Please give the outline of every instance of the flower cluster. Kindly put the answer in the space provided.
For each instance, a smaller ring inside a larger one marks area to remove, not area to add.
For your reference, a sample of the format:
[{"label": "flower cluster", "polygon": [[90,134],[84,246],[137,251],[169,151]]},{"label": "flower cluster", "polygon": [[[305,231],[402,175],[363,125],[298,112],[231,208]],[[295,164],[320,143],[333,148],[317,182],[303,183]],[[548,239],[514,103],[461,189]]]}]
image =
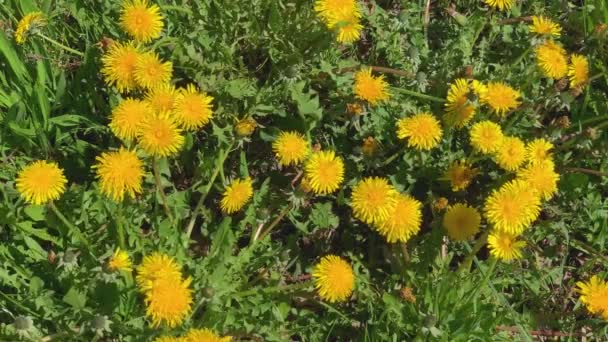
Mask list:
[{"label": "flower cluster", "polygon": [[328,29],[337,31],[337,42],[350,43],[359,40],[361,35],[362,26],[360,20],[362,15],[359,6],[355,0],[316,0],[314,8],[320,19],[324,22]]}]

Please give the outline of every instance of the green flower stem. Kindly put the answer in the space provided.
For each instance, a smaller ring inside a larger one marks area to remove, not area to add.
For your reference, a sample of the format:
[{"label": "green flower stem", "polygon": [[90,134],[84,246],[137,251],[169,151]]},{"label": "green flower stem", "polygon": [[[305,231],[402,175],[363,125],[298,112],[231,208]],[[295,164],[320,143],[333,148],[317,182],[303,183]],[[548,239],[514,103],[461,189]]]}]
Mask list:
[{"label": "green flower stem", "polygon": [[281,221],[289,212],[293,207],[293,205],[288,205],[288,206],[284,208],[276,218],[272,222],[266,229],[263,229],[263,227],[259,229],[260,232],[258,236],[253,236],[251,243],[251,244],[258,240],[262,240],[272,231],[274,227],[278,225]]},{"label": "green flower stem", "polygon": [[512,65],[516,65],[520,63],[529,53],[533,50],[534,46],[530,45],[527,49],[523,51],[521,55],[512,63]]},{"label": "green flower stem", "polygon": [[126,251],[126,245],[125,241],[124,226],[123,224],[124,222],[123,203],[122,200],[119,204],[118,202],[117,216],[116,220],[118,237],[119,246],[121,250]]},{"label": "green flower stem", "polygon": [[588,79],[588,83],[590,83],[595,80],[599,78],[600,78],[606,74],[603,72],[600,73],[593,76]]},{"label": "green flower stem", "polygon": [[383,162],[381,164],[382,167],[389,165],[391,163],[396,159],[403,153],[408,149],[404,146],[392,155],[390,156]]},{"label": "green flower stem", "polygon": [[85,57],[85,54],[77,50],[71,48],[39,32],[38,31],[37,36],[51,43],[64,50],[76,55],[83,57]]},{"label": "green flower stem", "polygon": [[155,179],[156,185],[157,190],[160,194],[162,202],[162,205],[168,218],[172,221],[174,220],[170,208],[169,209],[167,198],[161,183],[161,177],[159,167],[160,160],[155,158],[153,161],[153,171]]},{"label": "green flower stem", "polygon": [[400,242],[399,244],[402,252],[405,264],[409,264],[411,260],[410,256],[407,249],[407,244],[404,242]]},{"label": "green flower stem", "polygon": [[414,91],[396,87],[391,87],[391,90],[400,93],[423,99],[441,103],[445,103],[445,99],[429,95],[424,94]]},{"label": "green flower stem", "polygon": [[238,292],[233,295],[239,297],[244,297],[256,294],[262,293],[266,293],[266,294],[270,293],[285,292],[291,292],[308,288],[314,285],[313,280],[309,280],[301,283],[296,283],[288,285],[280,285],[268,287],[256,288]]},{"label": "green flower stem", "polygon": [[59,210],[52,201],[49,203],[49,207],[65,226],[70,230],[85,247],[87,251],[91,252],[90,245],[88,241],[78,227],[75,226],[67,220],[67,219]]},{"label": "green flower stem", "polygon": [[460,266],[458,270],[458,272],[467,272],[470,270],[473,259],[475,256],[487,242],[487,239],[489,235],[489,231],[485,231],[478,239],[469,255],[464,259]]},{"label": "green flower stem", "polygon": [[198,215],[203,206],[204,202],[214,183],[218,175],[223,168],[224,163],[230,153],[233,146],[235,142],[231,142],[229,146],[224,150],[220,150],[214,171],[209,181],[205,187],[198,202],[193,212],[186,229],[186,236],[189,238],[192,232]]}]

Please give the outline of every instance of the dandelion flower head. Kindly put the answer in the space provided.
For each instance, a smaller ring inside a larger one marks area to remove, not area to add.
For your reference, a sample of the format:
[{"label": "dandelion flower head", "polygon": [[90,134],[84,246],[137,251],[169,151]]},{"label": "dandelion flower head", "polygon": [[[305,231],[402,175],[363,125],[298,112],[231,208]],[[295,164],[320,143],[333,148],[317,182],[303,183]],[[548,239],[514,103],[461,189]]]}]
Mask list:
[{"label": "dandelion flower head", "polygon": [[114,134],[121,139],[127,141],[131,141],[135,139],[139,130],[146,119],[150,118],[154,113],[147,102],[136,99],[127,98],[120,103],[111,113],[109,127]]},{"label": "dandelion flower head", "polygon": [[119,248],[118,247],[108,262],[108,269],[112,271],[117,271],[132,272],[132,264],[128,253],[124,251]]},{"label": "dandelion flower head", "polygon": [[354,288],[355,278],[352,267],[346,260],[334,255],[329,255],[322,258],[320,262],[313,269],[312,274],[316,289],[319,295],[323,300],[331,302],[342,302],[347,300],[352,293]]},{"label": "dandelion flower head", "polygon": [[576,54],[571,55],[571,62],[568,68],[568,75],[570,82],[570,87],[573,88],[580,87],[584,85],[588,82],[589,78],[589,64],[587,58],[584,56]]},{"label": "dandelion flower head", "polygon": [[235,180],[228,186],[224,192],[221,202],[221,208],[224,213],[231,214],[241,209],[249,200],[253,194],[252,182],[250,178],[246,178],[242,180],[240,179]]},{"label": "dandelion flower head", "polygon": [[568,72],[568,66],[566,52],[563,47],[550,40],[548,40],[536,47],[536,57],[538,65],[547,77],[555,79],[560,79],[566,76]]},{"label": "dandelion flower head", "polygon": [[342,159],[336,155],[334,151],[328,150],[330,151],[318,151],[313,153],[305,163],[305,177],[309,180],[310,186],[315,193],[323,195],[332,193],[338,189],[342,183],[344,178],[344,164]]},{"label": "dandelion flower head", "polygon": [[189,330],[185,337],[183,342],[231,342],[231,336],[221,337],[214,332],[214,331],[204,328],[206,329],[193,329]]},{"label": "dandelion flower head", "polygon": [[540,195],[528,183],[519,179],[517,179],[504,184],[501,188],[494,190],[486,200],[484,209],[485,215],[489,223],[497,230],[517,235],[521,234],[528,226],[536,220],[540,212]]},{"label": "dandelion flower head", "polygon": [[423,112],[410,117],[400,119],[397,124],[397,136],[401,139],[407,139],[408,146],[421,150],[430,150],[438,145],[442,136],[442,130],[439,122],[431,113]]},{"label": "dandelion flower head", "polygon": [[580,300],[586,307],[590,313],[600,315],[606,320],[608,320],[608,283],[604,280],[600,279],[597,275],[593,275],[587,282],[577,282],[578,291],[580,294]]},{"label": "dandelion flower head", "polygon": [[18,44],[22,44],[26,41],[28,33],[33,29],[43,25],[46,23],[46,19],[45,15],[41,12],[38,11],[29,13],[22,18],[18,23],[14,34],[15,40]]},{"label": "dandelion flower head", "polygon": [[199,92],[193,84],[189,84],[185,89],[181,89],[177,98],[174,114],[179,125],[187,130],[191,130],[200,129],[210,122],[213,116],[211,105],[213,98],[205,93]]},{"label": "dandelion flower head", "polygon": [[28,203],[36,205],[41,205],[59,198],[65,191],[67,180],[62,169],[54,162],[42,161],[36,161],[24,167],[18,174],[16,181],[16,187],[22,198]]},{"label": "dandelion flower head", "polygon": [[156,4],[150,5],[148,0],[125,0],[122,7],[120,19],[120,24],[124,31],[128,33],[134,40],[146,43],[159,37],[164,26],[163,17],[160,13],[160,9]]},{"label": "dandelion flower head", "polygon": [[520,92],[501,82],[489,82],[487,85],[487,90],[483,96],[483,102],[488,104],[492,111],[502,117],[506,115],[510,111],[516,108],[521,104],[520,99],[521,95]]},{"label": "dandelion flower head", "polygon": [[388,85],[383,75],[377,76],[376,77],[371,74],[371,68],[363,68],[355,74],[354,92],[357,98],[369,102],[372,106],[389,99]]},{"label": "dandelion flower head", "polygon": [[451,186],[453,191],[458,191],[466,189],[469,185],[476,174],[477,170],[471,167],[465,162],[459,161],[455,161],[449,168],[446,173],[447,178],[450,180]]},{"label": "dandelion flower head", "polygon": [[167,157],[178,153],[184,145],[185,138],[172,117],[165,113],[157,116],[152,116],[145,119],[142,123],[138,131],[139,146],[146,152],[151,155],[159,157]]},{"label": "dandelion flower head", "polygon": [[487,154],[496,152],[500,147],[504,138],[501,128],[498,124],[487,120],[476,123],[472,126],[470,132],[470,141],[473,148],[482,153]]},{"label": "dandelion flower head", "polygon": [[353,209],[354,217],[368,224],[375,224],[385,221],[394,210],[396,205],[398,192],[394,188],[385,178],[373,177],[363,178],[354,188],[351,197],[351,205]]},{"label": "dandelion flower head", "polygon": [[469,86],[469,81],[465,79],[458,79],[451,85],[447,95],[447,100],[445,106],[445,111],[444,120],[448,126],[452,126],[456,128],[462,128],[472,119],[475,114],[475,106],[468,100],[471,89]]},{"label": "dandelion flower head", "polygon": [[552,156],[550,152],[553,148],[553,144],[543,138],[539,138],[533,140],[526,145],[526,159],[529,163],[534,164],[543,162],[547,160],[551,160]]},{"label": "dandelion flower head", "polygon": [[526,158],[526,150],[525,143],[520,139],[516,137],[504,137],[500,146],[496,152],[494,156],[495,160],[500,167],[508,171],[515,171],[521,166],[522,166]]},{"label": "dandelion flower head", "polygon": [[173,67],[170,61],[163,62],[155,52],[147,52],[139,55],[136,62],[134,72],[134,77],[138,85],[146,89],[151,89],[162,86],[169,83],[171,79],[173,71]]},{"label": "dandelion flower head", "polygon": [[163,277],[151,282],[145,292],[146,315],[150,318],[154,327],[158,327],[163,324],[170,328],[181,325],[191,311],[192,303],[192,291],[190,288],[191,278],[183,280],[179,279],[172,279]]},{"label": "dandelion flower head", "polygon": [[145,97],[146,101],[154,112],[157,113],[171,112],[175,109],[175,105],[177,94],[175,87],[171,84],[163,84],[152,88],[148,91]]},{"label": "dandelion flower head", "polygon": [[137,87],[137,82],[135,78],[135,70],[137,61],[143,52],[132,42],[124,43],[115,42],[111,44],[107,52],[102,58],[102,62],[103,66],[101,72],[104,77],[106,84],[111,86],[114,85],[121,92],[125,92],[133,90]]},{"label": "dandelion flower head", "polygon": [[514,5],[515,1],[516,0],[484,0],[484,1],[488,6],[501,10],[508,10]]},{"label": "dandelion flower head", "polygon": [[561,29],[560,25],[548,18],[543,16],[532,16],[532,25],[529,26],[530,32],[535,33],[541,35],[553,36],[558,37],[561,35]]},{"label": "dandelion flower head", "polygon": [[97,163],[94,167],[96,171],[100,184],[102,193],[116,201],[121,201],[127,195],[132,198],[142,191],[141,184],[143,179],[144,173],[142,161],[138,158],[136,153],[123,148],[114,152],[106,152],[96,158]]},{"label": "dandelion flower head", "polygon": [[446,229],[450,238],[451,238],[457,241],[464,241],[475,235],[479,230],[481,219],[479,212],[474,208],[462,203],[457,203],[449,207],[443,218],[443,225]]},{"label": "dandelion flower head", "polygon": [[422,219],[422,203],[410,196],[405,194],[397,194],[397,203],[387,219],[373,226],[380,235],[384,236],[387,242],[391,243],[398,242],[406,242],[413,236],[417,234],[420,230]]},{"label": "dandelion flower head", "polygon": [[559,179],[559,174],[555,173],[554,164],[551,160],[545,160],[534,164],[530,164],[518,172],[518,178],[528,183],[530,187],[537,191],[541,197],[542,200],[550,200],[557,192],[557,186]]},{"label": "dandelion flower head", "polygon": [[488,245],[491,255],[500,260],[505,261],[509,261],[521,258],[522,256],[521,249],[527,244],[523,241],[518,241],[516,235],[502,231],[497,230],[492,232],[488,237]]}]

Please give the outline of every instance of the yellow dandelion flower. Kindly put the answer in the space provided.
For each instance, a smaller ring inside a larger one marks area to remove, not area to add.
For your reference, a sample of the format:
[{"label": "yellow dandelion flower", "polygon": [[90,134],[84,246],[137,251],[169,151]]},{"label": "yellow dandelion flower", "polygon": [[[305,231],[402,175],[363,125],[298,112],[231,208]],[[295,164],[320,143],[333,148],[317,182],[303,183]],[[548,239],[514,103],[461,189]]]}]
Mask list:
[{"label": "yellow dandelion flower", "polygon": [[185,342],[185,339],[180,337],[168,336],[162,336],[154,339],[154,342]]},{"label": "yellow dandelion flower", "polygon": [[352,16],[338,25],[338,30],[337,41],[341,43],[351,43],[359,40],[361,36],[361,32],[364,27],[360,24],[360,20],[357,16]]},{"label": "yellow dandelion flower", "polygon": [[397,124],[397,136],[401,139],[408,139],[408,146],[421,150],[430,150],[438,145],[442,136],[442,130],[439,122],[431,113],[423,112],[407,118],[400,119]]},{"label": "yellow dandelion flower", "polygon": [[484,0],[484,1],[488,6],[499,9],[500,10],[508,10],[514,5],[515,1],[516,0]]},{"label": "yellow dandelion flower", "polygon": [[608,320],[608,284],[605,280],[601,280],[598,276],[593,275],[588,282],[577,282],[576,284],[578,288],[577,290],[580,294],[580,300],[585,306],[590,313],[600,315],[606,320]]},{"label": "yellow dandelion flower", "polygon": [[540,212],[540,195],[527,182],[517,179],[505,184],[497,190],[494,190],[490,196],[486,199],[484,211],[488,222],[493,225],[495,229],[513,234],[521,234],[530,224],[536,220]]},{"label": "yellow dandelion flower", "polygon": [[360,181],[353,189],[351,197],[351,205],[353,209],[354,217],[368,224],[376,224],[384,221],[389,218],[390,214],[393,212],[396,205],[398,192],[394,188],[385,178],[373,177],[367,177]]},{"label": "yellow dandelion flower", "polygon": [[315,2],[314,9],[321,18],[326,22],[330,21],[333,18],[340,16],[345,16],[352,15],[359,11],[355,0],[316,0]]},{"label": "yellow dandelion flower", "polygon": [[530,187],[537,191],[543,200],[548,200],[552,198],[557,191],[557,184],[559,180],[559,175],[554,170],[554,163],[550,160],[544,160],[542,162],[531,164],[524,168],[518,173],[517,177],[528,183]]},{"label": "yellow dandelion flower", "polygon": [[144,173],[142,161],[138,158],[136,152],[121,148],[120,151],[104,153],[96,158],[98,163],[94,166],[100,183],[102,193],[116,201],[122,201],[126,193],[129,197],[133,198],[142,191],[141,184],[143,179]]},{"label": "yellow dandelion flower", "polygon": [[485,103],[484,100],[486,98],[488,89],[486,85],[481,82],[477,80],[472,80],[471,84],[471,88],[473,92],[477,97],[479,102],[481,103]]},{"label": "yellow dandelion flower", "polygon": [[303,136],[297,132],[281,132],[276,140],[273,142],[272,147],[280,165],[285,166],[299,164],[309,154],[309,144]]},{"label": "yellow dandelion flower", "polygon": [[355,74],[354,92],[357,98],[367,101],[372,105],[375,105],[388,99],[389,98],[388,85],[384,78],[384,74],[376,77],[371,75],[371,68],[363,68]]},{"label": "yellow dandelion flower", "polygon": [[493,231],[488,237],[488,245],[491,255],[500,260],[507,261],[518,259],[522,257],[521,249],[527,245],[524,241],[518,241],[517,236],[510,233],[505,232],[501,231]]},{"label": "yellow dandelion flower", "polygon": [[46,19],[45,15],[41,12],[38,11],[29,13],[22,18],[18,23],[14,34],[15,40],[18,44],[24,44],[30,31],[34,29],[44,25],[46,23]]},{"label": "yellow dandelion flower", "polygon": [[584,85],[588,82],[589,78],[589,67],[587,58],[584,56],[576,54],[571,55],[571,62],[568,68],[568,75],[570,82],[570,87],[572,88],[579,87]]},{"label": "yellow dandelion flower", "polygon": [[546,160],[551,160],[552,156],[549,150],[553,149],[553,144],[542,138],[538,138],[540,139],[535,139],[526,145],[526,159],[529,163],[533,164],[543,162]]},{"label": "yellow dandelion flower", "polygon": [[488,104],[492,111],[502,117],[506,115],[506,113],[518,107],[521,103],[519,99],[521,96],[520,92],[505,84],[500,82],[489,82],[487,85],[487,89],[483,98],[482,102]]},{"label": "yellow dandelion flower", "polygon": [[138,86],[135,77],[135,68],[137,61],[142,54],[142,51],[132,42],[127,43],[113,43],[109,48],[107,52],[102,58],[102,62],[103,66],[101,72],[107,84],[111,86],[115,85],[120,92],[125,92],[133,90]]},{"label": "yellow dandelion flower", "polygon": [[150,5],[148,0],[125,0],[122,7],[120,19],[120,24],[124,31],[136,40],[146,43],[159,37],[164,26],[163,17],[160,13],[160,9],[156,4]]},{"label": "yellow dandelion flower", "polygon": [[109,127],[115,135],[121,139],[128,141],[135,139],[139,130],[146,119],[150,118],[154,114],[148,103],[140,100],[127,98],[120,103],[112,112]]},{"label": "yellow dandelion flower", "polygon": [[473,148],[482,153],[487,154],[496,152],[500,147],[504,138],[504,136],[500,126],[494,122],[488,121],[482,121],[473,125],[470,131],[470,141]]},{"label": "yellow dandelion flower", "polygon": [[349,115],[355,116],[360,115],[364,112],[364,109],[361,103],[357,102],[355,103],[348,103],[346,106],[348,116]]},{"label": "yellow dandelion flower", "polygon": [[184,338],[184,342],[231,342],[231,336],[221,337],[211,330],[209,329],[191,329]]},{"label": "yellow dandelion flower", "polygon": [[443,225],[447,230],[449,237],[457,241],[463,241],[468,239],[478,233],[481,221],[481,217],[478,211],[474,208],[462,203],[458,203],[449,207],[443,218]]},{"label": "yellow dandelion flower", "polygon": [[476,174],[477,170],[471,167],[465,162],[459,161],[455,161],[449,168],[446,173],[447,178],[450,180],[451,186],[453,191],[458,191],[466,189],[469,185]]},{"label": "yellow dandelion flower", "polygon": [[165,84],[154,87],[148,91],[145,97],[146,102],[150,105],[151,109],[156,113],[172,112],[175,108],[175,104],[177,96],[177,92],[175,88],[172,84]]},{"label": "yellow dandelion flower", "polygon": [[566,53],[563,47],[550,40],[548,40],[536,47],[536,57],[538,65],[546,76],[555,79],[559,79],[565,77],[568,72],[568,65]]},{"label": "yellow dandelion flower", "polygon": [[342,183],[344,174],[344,164],[342,159],[338,156],[336,156],[334,151],[319,151],[312,154],[305,164],[305,175],[309,181],[311,187],[316,194],[328,194],[332,193],[338,189]]},{"label": "yellow dandelion flower", "polygon": [[178,153],[182,147],[185,140],[181,130],[177,126],[173,118],[166,114],[149,117],[144,120],[138,132],[139,146],[150,155],[161,157],[166,157]]},{"label": "yellow dandelion flower", "polygon": [[145,293],[146,315],[151,319],[153,328],[164,324],[170,328],[173,328],[180,325],[190,313],[192,304],[192,291],[190,288],[191,279],[179,280],[167,278],[160,278],[150,283]]},{"label": "yellow dandelion flower", "polygon": [[384,236],[388,243],[401,242],[407,242],[410,238],[418,233],[421,227],[422,215],[421,211],[422,205],[419,201],[408,195],[404,194],[398,194],[396,204],[390,213],[388,218],[380,223],[375,225],[374,227],[380,235]]},{"label": "yellow dandelion flower", "polygon": [[108,262],[108,269],[112,271],[117,271],[132,272],[132,264],[128,253],[124,251],[119,248],[117,248],[113,255]]},{"label": "yellow dandelion flower", "polygon": [[146,256],[145,256],[141,264],[137,269],[136,281],[141,290],[145,291],[149,288],[150,284],[160,279],[165,278],[176,281],[181,280],[181,268],[172,257],[160,252],[155,252]]},{"label": "yellow dandelion flower", "polygon": [[67,181],[62,170],[55,162],[40,161],[36,161],[24,167],[19,173],[16,180],[16,187],[22,198],[27,202],[36,205],[41,205],[59,198],[65,191]]},{"label": "yellow dandelion flower", "polygon": [[495,153],[494,158],[498,165],[502,168],[508,171],[516,171],[523,164],[526,159],[526,150],[525,143],[520,139],[516,137],[504,137],[501,144],[499,148]]},{"label": "yellow dandelion flower", "polygon": [[380,148],[380,145],[377,140],[372,137],[368,137],[363,140],[363,143],[361,149],[363,153],[366,157],[371,158],[375,156],[378,152]]},{"label": "yellow dandelion flower", "polygon": [[238,121],[235,126],[235,130],[236,134],[240,137],[247,137],[253,134],[254,131],[257,126],[257,123],[253,118],[247,117]]},{"label": "yellow dandelion flower", "polygon": [[543,16],[532,16],[532,25],[529,26],[530,32],[535,33],[541,35],[553,36],[558,37],[561,35],[561,29],[560,25],[548,18]]},{"label": "yellow dandelion flower", "polygon": [[353,291],[355,283],[355,277],[351,266],[346,260],[334,255],[329,255],[322,258],[320,262],[313,269],[312,274],[317,291],[319,295],[323,300],[331,302],[342,302],[348,300]]},{"label": "yellow dandelion flower", "polygon": [[146,89],[150,89],[162,86],[170,82],[172,76],[173,68],[172,63],[169,61],[165,62],[161,61],[156,53],[152,52],[146,52],[138,56],[135,66],[134,73],[134,77],[138,85]]},{"label": "yellow dandelion flower", "polygon": [[457,128],[462,128],[472,119],[475,114],[475,107],[468,99],[469,95],[471,91],[468,80],[464,79],[458,79],[451,85],[447,95],[447,100],[445,104],[445,111],[444,120],[448,126],[451,126]]},{"label": "yellow dandelion flower", "polygon": [[174,114],[180,126],[187,130],[200,129],[210,122],[213,116],[211,105],[213,98],[204,93],[199,92],[195,86],[190,83],[186,88],[180,90],[176,103]]},{"label": "yellow dandelion flower", "polygon": [[252,182],[250,178],[246,178],[242,180],[238,179],[233,181],[225,190],[221,202],[221,208],[224,213],[230,214],[235,212],[241,209],[249,200],[253,194]]}]

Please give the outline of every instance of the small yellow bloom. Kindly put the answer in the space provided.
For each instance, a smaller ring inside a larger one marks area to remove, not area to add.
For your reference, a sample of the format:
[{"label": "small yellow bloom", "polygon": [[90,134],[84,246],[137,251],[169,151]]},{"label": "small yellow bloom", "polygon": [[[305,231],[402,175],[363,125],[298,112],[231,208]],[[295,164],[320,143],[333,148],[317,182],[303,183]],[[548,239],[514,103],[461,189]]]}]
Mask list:
[{"label": "small yellow bloom", "polygon": [[101,71],[107,84],[110,85],[115,85],[120,92],[127,92],[135,89],[137,85],[135,78],[135,68],[137,61],[142,54],[142,51],[132,42],[127,43],[112,43],[107,52],[102,58],[103,67]]},{"label": "small yellow bloom", "polygon": [[134,77],[138,85],[146,89],[151,89],[162,86],[169,83],[171,79],[173,71],[173,67],[170,61],[165,62],[161,61],[156,53],[152,52],[146,52],[138,56],[135,66]]},{"label": "small yellow bloom", "polygon": [[180,337],[168,336],[161,336],[156,338],[155,338],[153,342],[185,342],[185,339]]},{"label": "small yellow bloom", "polygon": [[40,161],[36,161],[24,167],[19,173],[16,180],[16,187],[22,198],[27,202],[36,205],[41,205],[59,198],[65,191],[67,181],[62,170],[55,162]]},{"label": "small yellow bloom", "polygon": [[181,268],[173,258],[165,253],[155,252],[146,256],[145,256],[141,264],[137,269],[137,274],[136,279],[138,287],[143,291],[146,291],[150,286],[150,284],[164,278],[175,281],[179,281],[181,278]]},{"label": "small yellow bloom", "polygon": [[553,149],[553,145],[545,139],[539,138],[540,139],[535,139],[526,145],[526,159],[529,163],[534,164],[546,161],[547,160],[552,160],[552,156],[549,150]]},{"label": "small yellow bloom", "polygon": [[421,202],[406,194],[398,194],[396,204],[387,219],[373,226],[382,236],[384,236],[387,242],[391,243],[398,242],[406,242],[413,236],[417,234],[420,230],[422,219],[422,215],[421,210],[422,206]]},{"label": "small yellow bloom", "polygon": [[519,171],[517,177],[522,180],[528,183],[530,187],[537,191],[543,200],[548,200],[552,198],[557,191],[557,184],[559,180],[559,176],[555,171],[553,162],[550,160],[546,160],[533,164],[531,164]]},{"label": "small yellow bloom", "polygon": [[522,257],[521,249],[527,245],[524,241],[518,241],[517,236],[510,233],[505,232],[501,231],[493,231],[488,237],[488,245],[491,255],[500,260],[505,261],[510,261],[516,259],[518,259]]},{"label": "small yellow bloom", "polygon": [[344,164],[342,159],[338,156],[336,156],[334,151],[319,151],[313,153],[307,161],[305,165],[305,176],[309,181],[311,187],[316,194],[330,194],[337,190],[343,182],[344,170]]},{"label": "small yellow bloom", "polygon": [[46,24],[46,18],[43,13],[38,11],[29,13],[22,18],[18,23],[17,28],[15,31],[15,41],[19,44],[24,44],[30,31]]},{"label": "small yellow bloom", "polygon": [[109,127],[116,136],[123,140],[130,141],[134,139],[145,120],[153,116],[153,112],[148,103],[140,100],[127,98],[120,103],[112,112]]},{"label": "small yellow bloom", "polygon": [[249,200],[253,194],[252,182],[250,178],[246,178],[242,180],[238,179],[233,181],[226,189],[223,195],[221,202],[221,208],[224,213],[231,214],[241,209]]},{"label": "small yellow bloom", "polygon": [[173,118],[167,114],[160,114],[162,115],[147,117],[142,123],[138,131],[139,146],[146,152],[151,155],[159,157],[167,157],[178,153],[184,145],[185,139]]},{"label": "small yellow bloom", "polygon": [[191,279],[188,278],[182,281],[181,279],[160,278],[149,283],[145,293],[146,315],[151,319],[153,327],[159,327],[162,323],[171,329],[182,324],[191,311],[192,303],[192,290],[190,289]]},{"label": "small yellow bloom", "polygon": [[481,82],[477,80],[472,80],[471,84],[471,88],[473,92],[477,97],[480,103],[484,103],[484,98],[486,97],[488,89],[486,85]]},{"label": "small yellow bloom", "polygon": [[183,339],[183,342],[231,342],[231,336],[221,337],[211,330],[209,329],[191,329]]},{"label": "small yellow bloom", "polygon": [[541,35],[553,36],[558,37],[561,35],[561,29],[560,25],[548,18],[543,16],[532,16],[532,25],[529,26],[530,32],[535,33]]},{"label": "small yellow bloom", "polygon": [[200,93],[193,84],[189,84],[185,89],[180,89],[180,91],[176,103],[174,114],[180,126],[187,130],[191,130],[200,129],[210,122],[213,116],[211,105],[213,98],[205,93]]},{"label": "small yellow bloom", "polygon": [[247,137],[253,134],[254,131],[257,126],[257,123],[253,118],[247,117],[240,120],[236,123],[235,128],[236,134],[240,137]]},{"label": "small yellow bloom", "polygon": [[129,255],[124,251],[119,248],[117,248],[113,255],[108,262],[108,269],[112,271],[117,271],[132,272],[132,264]]},{"label": "small yellow bloom", "polygon": [[568,72],[568,65],[566,53],[563,47],[550,40],[549,40],[536,47],[536,56],[538,65],[546,76],[555,79],[559,79],[565,77]]},{"label": "small yellow bloom", "polygon": [[122,7],[120,19],[121,27],[134,39],[145,43],[150,41],[159,37],[164,25],[162,16],[160,13],[160,8],[156,5],[150,5],[148,0],[125,0]]},{"label": "small yellow bloom", "polygon": [[363,68],[355,74],[354,92],[357,98],[367,101],[372,105],[375,105],[381,102],[385,101],[389,98],[388,87],[383,75],[375,77],[370,73],[372,72],[371,68]]},{"label": "small yellow bloom", "polygon": [[504,137],[501,144],[499,148],[496,152],[494,156],[495,160],[500,167],[508,171],[515,171],[521,166],[522,166],[526,158],[526,148],[524,142],[520,139],[516,137]]},{"label": "small yellow bloom", "polygon": [[481,101],[484,103],[488,104],[492,111],[502,117],[506,115],[510,111],[516,108],[521,104],[520,99],[521,95],[520,92],[505,84],[500,82],[489,82],[486,87],[485,93]]},{"label": "small yellow bloom", "polygon": [[320,262],[313,269],[312,274],[317,292],[322,299],[331,302],[341,302],[345,301],[349,298],[353,291],[355,283],[355,277],[351,266],[346,260],[334,255],[329,255],[322,258]]},{"label": "small yellow bloom", "polygon": [[580,87],[584,85],[588,82],[589,78],[589,67],[587,58],[584,56],[576,54],[571,55],[571,62],[568,69],[568,76],[570,80],[570,87],[573,88]]},{"label": "small yellow bloom", "polygon": [[336,25],[338,28],[338,32],[337,41],[341,43],[351,43],[359,40],[361,36],[361,32],[363,28],[363,24],[361,26],[359,17],[355,16],[351,16],[345,20],[341,23]]},{"label": "small yellow bloom", "polygon": [[96,169],[97,176],[100,182],[101,190],[104,194],[116,201],[122,201],[126,193],[129,197],[134,198],[136,194],[141,193],[141,184],[143,180],[144,173],[142,161],[138,158],[136,152],[121,148],[120,151],[103,153],[95,159],[99,162],[93,167]]},{"label": "small yellow bloom", "polygon": [[457,241],[463,241],[468,239],[478,233],[481,220],[481,217],[478,211],[474,208],[462,203],[457,203],[457,204],[450,206],[444,216],[443,221],[443,225],[446,229],[450,238],[451,238]]},{"label": "small yellow bloom", "polygon": [[522,233],[531,223],[535,221],[540,213],[540,205],[541,201],[538,192],[527,182],[517,179],[504,184],[499,190],[494,190],[490,196],[486,199],[484,211],[488,221],[497,230],[517,235]]},{"label": "small yellow bloom", "polygon": [[500,147],[504,138],[501,128],[498,124],[490,121],[482,121],[473,125],[470,131],[470,142],[474,149],[482,153],[487,154],[496,152]]},{"label": "small yellow bloom", "polygon": [[148,91],[145,97],[146,101],[154,112],[157,113],[172,112],[175,108],[175,104],[177,96],[177,92],[175,88],[172,84],[164,84],[154,87]]},{"label": "small yellow bloom", "polygon": [[475,116],[475,106],[470,102],[468,98],[471,91],[468,80],[464,79],[458,79],[451,85],[447,95],[447,100],[445,106],[445,111],[444,120],[447,125],[457,128],[462,128]]},{"label": "small yellow bloom", "polygon": [[580,300],[585,306],[590,313],[600,315],[602,316],[604,320],[608,320],[608,283],[604,280],[600,279],[597,275],[593,275],[588,282],[577,282],[578,291],[580,294]]},{"label": "small yellow bloom", "polygon": [[329,29],[338,30],[338,35],[337,40],[340,42],[348,43],[356,41],[360,38],[360,33],[363,27],[360,23],[361,13],[355,0],[316,0],[314,8],[318,15]]},{"label": "small yellow bloom", "polygon": [[465,162],[459,161],[455,161],[446,172],[446,177],[450,180],[451,186],[453,191],[458,191],[466,189],[469,185],[476,174],[477,170],[471,167]]},{"label": "small yellow bloom", "polygon": [[499,9],[500,10],[509,10],[513,5],[515,1],[516,0],[484,0],[484,1],[488,6]]},{"label": "small yellow bloom", "polygon": [[400,119],[397,123],[397,136],[401,139],[408,139],[408,146],[421,150],[430,150],[438,145],[442,136],[442,130],[439,122],[431,113],[423,112],[410,117]]},{"label": "small yellow bloom", "polygon": [[293,132],[281,132],[276,140],[273,142],[272,147],[276,157],[279,161],[279,164],[283,166],[296,165],[302,162],[309,152],[309,144],[301,133],[291,131]]},{"label": "small yellow bloom", "polygon": [[388,180],[384,178],[374,177],[368,177],[360,181],[353,189],[351,197],[351,205],[353,209],[354,217],[368,224],[376,224],[384,221],[388,219],[390,215],[394,210],[397,203],[397,197],[398,193],[393,186],[389,184]]},{"label": "small yellow bloom", "polygon": [[348,103],[346,106],[347,110],[347,114],[354,116],[363,114],[364,109],[360,102],[356,102],[354,103]]},{"label": "small yellow bloom", "polygon": [[449,203],[448,199],[444,197],[441,197],[436,200],[435,200],[433,204],[433,208],[437,211],[442,211],[448,207]]}]

